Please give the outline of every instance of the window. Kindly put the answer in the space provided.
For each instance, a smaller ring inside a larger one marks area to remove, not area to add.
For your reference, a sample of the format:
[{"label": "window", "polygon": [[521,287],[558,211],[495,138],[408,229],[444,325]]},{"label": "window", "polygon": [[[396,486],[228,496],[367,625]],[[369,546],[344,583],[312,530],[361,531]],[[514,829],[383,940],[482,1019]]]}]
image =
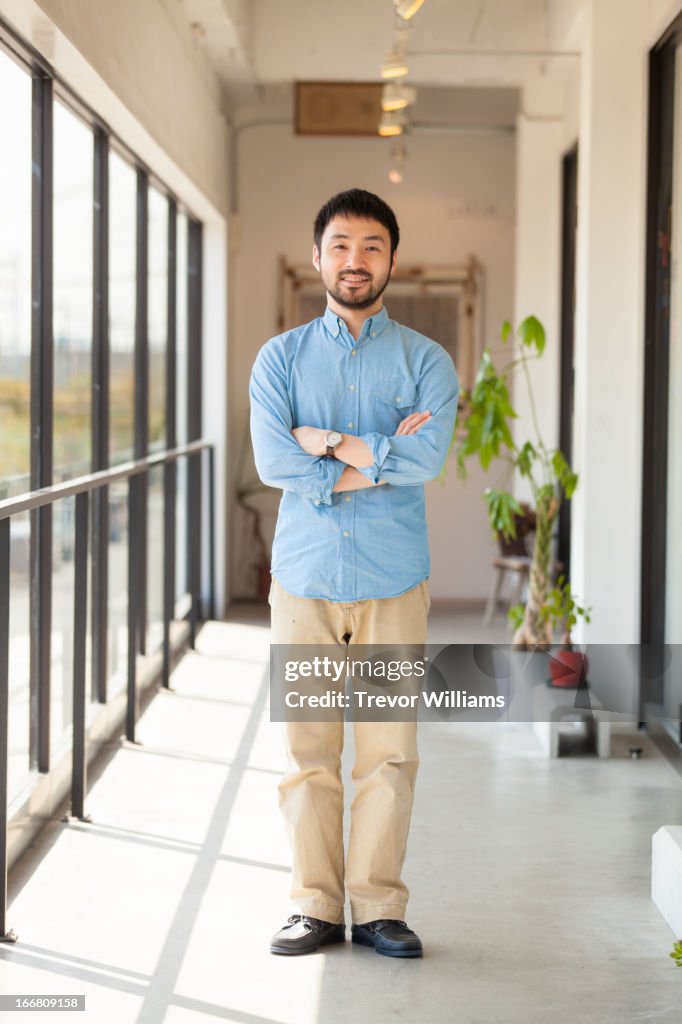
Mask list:
[{"label": "window", "polygon": [[[3,141],[3,151],[0,165],[0,342],[0,500],[30,490],[31,282],[31,77],[0,48],[0,129]],[[10,525],[10,634],[9,638],[10,676],[8,792],[10,800],[18,790],[29,768],[29,734],[30,608],[29,577],[30,513],[22,513],[12,517]]]},{"label": "window", "polygon": [[[196,436],[201,417],[200,315],[200,227],[155,178],[99,120],[0,20],[0,130],[3,140],[0,185],[0,500],[122,463]],[[10,799],[19,792],[31,767],[45,773],[71,743],[74,676],[75,498],[57,498],[39,511],[10,517],[10,580],[0,579],[4,597],[10,588],[10,700],[8,758]],[[170,507],[175,516],[175,565],[166,566],[164,547],[164,470],[156,467],[147,475],[146,502],[135,522],[128,522],[128,481],[91,493],[85,667],[92,701],[107,700],[126,685],[129,666],[128,622],[129,594],[144,595],[136,628],[136,651],[151,651],[165,640],[164,594],[185,596],[191,563],[196,596],[199,565],[197,538],[189,554],[187,458],[177,462],[177,485]],[[139,577],[129,578],[128,563],[131,536],[142,553]],[[198,616],[196,601],[175,614]],[[172,376],[176,356],[180,372]]]},{"label": "window", "polygon": [[[54,410],[53,433],[53,482],[87,474],[91,468],[91,443],[93,292],[93,171],[94,151],[92,130],[61,102],[55,101],[53,107],[53,396]],[[75,521],[75,497],[70,497],[54,503],[52,510],[52,592],[51,683],[51,746],[55,751],[72,722],[73,636]],[[86,650],[87,687],[90,678],[91,656]]]},{"label": "window", "polygon": [[91,462],[91,435],[93,248],[93,132],[59,101],[54,103],[54,204],[53,211],[54,255],[53,259],[54,401],[54,481],[89,473]]},{"label": "window", "polygon": [[136,174],[134,169],[113,150],[109,156],[109,334],[110,361],[109,374],[110,407],[109,432],[110,464],[131,460],[134,456],[134,359],[136,292]]}]

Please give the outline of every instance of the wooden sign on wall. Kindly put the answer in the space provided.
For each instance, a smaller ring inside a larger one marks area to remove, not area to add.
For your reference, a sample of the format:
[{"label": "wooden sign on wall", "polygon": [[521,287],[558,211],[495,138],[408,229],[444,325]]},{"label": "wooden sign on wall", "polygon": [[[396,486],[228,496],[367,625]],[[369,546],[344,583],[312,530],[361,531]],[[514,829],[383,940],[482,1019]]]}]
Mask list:
[{"label": "wooden sign on wall", "polygon": [[381,113],[381,103],[382,83],[370,82],[297,82],[296,88],[295,131],[299,135],[356,136],[376,136]]}]

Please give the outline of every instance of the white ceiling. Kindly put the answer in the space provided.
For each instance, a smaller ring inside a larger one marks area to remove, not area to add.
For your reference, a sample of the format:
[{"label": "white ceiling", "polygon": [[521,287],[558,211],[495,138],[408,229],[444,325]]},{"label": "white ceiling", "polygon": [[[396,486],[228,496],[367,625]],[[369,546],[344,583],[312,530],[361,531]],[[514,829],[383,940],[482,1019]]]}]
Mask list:
[{"label": "white ceiling", "polygon": [[[257,87],[300,80],[377,80],[384,53],[392,41],[394,18],[392,0],[166,0],[179,6],[193,28],[195,43],[221,80],[231,107],[256,98]],[[560,79],[577,61],[581,0],[427,0],[413,22],[408,48],[411,82],[417,85],[521,87],[528,82],[540,82],[549,76]]]}]

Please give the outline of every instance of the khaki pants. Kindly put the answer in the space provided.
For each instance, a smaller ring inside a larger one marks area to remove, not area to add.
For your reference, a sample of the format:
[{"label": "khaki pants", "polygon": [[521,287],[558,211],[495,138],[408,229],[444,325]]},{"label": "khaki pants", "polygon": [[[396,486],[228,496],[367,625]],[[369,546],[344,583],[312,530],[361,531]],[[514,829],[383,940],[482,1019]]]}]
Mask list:
[{"label": "khaki pants", "polygon": [[[418,762],[416,721],[353,722],[356,754],[352,775],[355,786],[348,851],[344,867],[343,828],[343,789],[341,774],[344,722],[292,722],[283,725],[289,766],[279,786],[279,801],[292,849],[293,860],[291,900],[301,913],[333,923],[343,922],[346,889],[349,896],[353,922],[360,924],[380,918],[404,919],[409,892],[400,876],[406,851]],[[349,644],[425,643],[430,600],[426,581],[400,596],[347,603],[292,596],[273,578],[269,600],[272,612],[272,644],[324,644],[331,657],[346,656],[345,634],[350,634]]]}]

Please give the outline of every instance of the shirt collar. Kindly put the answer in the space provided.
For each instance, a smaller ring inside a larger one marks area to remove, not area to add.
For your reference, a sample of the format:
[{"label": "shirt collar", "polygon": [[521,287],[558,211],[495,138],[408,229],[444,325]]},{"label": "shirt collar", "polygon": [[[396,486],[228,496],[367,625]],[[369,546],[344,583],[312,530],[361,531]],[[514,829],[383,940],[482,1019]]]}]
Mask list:
[{"label": "shirt collar", "polygon": [[[367,320],[363,326],[362,335],[372,334],[373,337],[378,335],[386,326],[389,320],[388,313],[384,305],[378,312]],[[327,329],[333,338],[337,338],[340,332],[340,319],[337,314],[327,307],[322,319]]]}]

